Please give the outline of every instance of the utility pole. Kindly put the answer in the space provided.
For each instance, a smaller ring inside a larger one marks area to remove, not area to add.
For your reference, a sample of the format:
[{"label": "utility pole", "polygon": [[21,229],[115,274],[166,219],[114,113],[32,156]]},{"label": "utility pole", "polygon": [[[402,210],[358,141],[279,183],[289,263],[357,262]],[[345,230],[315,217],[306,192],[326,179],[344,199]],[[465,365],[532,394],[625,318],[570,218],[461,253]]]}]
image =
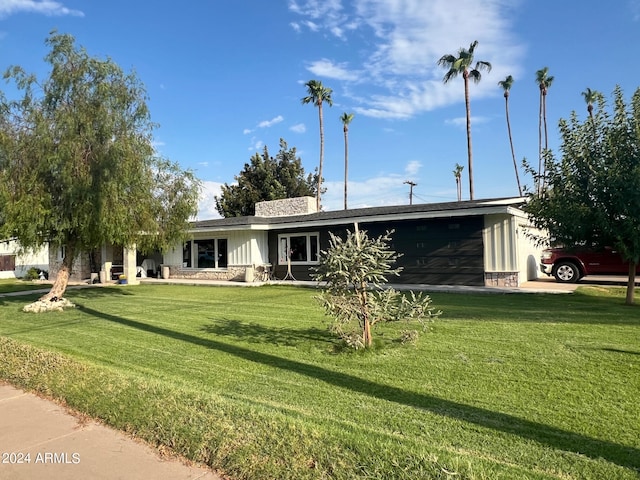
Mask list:
[{"label": "utility pole", "polygon": [[405,181],[404,184],[408,184],[410,187],[409,200],[409,204],[412,205],[413,189],[414,186],[418,186],[416,185],[418,184],[412,181]]}]

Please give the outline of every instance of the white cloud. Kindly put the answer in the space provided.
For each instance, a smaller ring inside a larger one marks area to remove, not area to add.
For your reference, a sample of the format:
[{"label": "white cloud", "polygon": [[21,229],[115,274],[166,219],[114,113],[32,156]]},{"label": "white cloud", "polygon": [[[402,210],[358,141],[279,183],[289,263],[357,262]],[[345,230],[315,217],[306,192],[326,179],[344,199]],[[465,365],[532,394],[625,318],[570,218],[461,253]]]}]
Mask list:
[{"label": "white cloud", "polygon": [[64,16],[69,15],[83,17],[84,13],[78,10],[69,9],[59,2],[51,0],[2,0],[0,3],[0,18],[4,18],[21,12],[43,14],[49,16]]},{"label": "white cloud", "polygon": [[249,129],[244,129],[243,131],[243,135],[244,134],[246,135],[251,133],[255,130]]},{"label": "white cloud", "polygon": [[[349,181],[348,186],[348,205],[349,209],[389,205],[398,205],[408,203],[408,195],[406,185],[402,184],[405,180],[404,175],[394,174],[381,174],[363,181]],[[322,184],[327,190],[322,199],[323,210],[327,211],[332,210],[340,210],[344,208],[344,182],[336,181],[327,181]]]},{"label": "white cloud", "polygon": [[[466,131],[466,117],[458,117],[445,120],[445,125],[451,125],[458,128],[465,129]],[[471,126],[475,125],[482,124],[490,122],[490,119],[487,117],[477,117],[471,116]]]},{"label": "white cloud", "polygon": [[405,172],[409,175],[416,175],[419,171],[422,166],[421,162],[414,160],[408,163],[405,168]]},{"label": "white cloud", "polygon": [[302,133],[306,132],[306,128],[305,124],[301,123],[300,124],[292,125],[289,129],[295,133]]},{"label": "white cloud", "polygon": [[250,151],[258,151],[262,150],[264,146],[264,142],[261,140],[254,137],[251,140],[251,144],[249,148],[247,149]]},{"label": "white cloud", "polygon": [[283,121],[285,119],[280,115],[277,116],[270,120],[266,120],[259,123],[258,126],[260,128],[267,128],[279,123]]},{"label": "white cloud", "polygon": [[[450,0],[354,0],[343,5],[340,1],[293,0],[288,3],[291,11],[311,21],[327,35],[333,35],[342,39],[357,29],[370,29],[375,33],[376,43],[359,47],[362,64],[348,64],[339,58],[310,61],[308,69],[317,75],[343,82],[347,85],[364,82],[375,92],[366,98],[350,98],[356,105],[352,108],[362,115],[380,118],[410,118],[446,105],[463,101],[462,88],[457,86],[463,79],[452,80],[455,85],[443,85],[442,80],[445,71],[436,64],[441,55],[457,52],[460,47],[467,48],[472,41],[477,40],[476,59],[492,62],[492,72],[483,74],[486,78],[473,88],[472,99],[498,95],[497,80],[510,74],[517,78],[520,72],[524,48],[515,37],[510,20],[513,16],[511,11],[518,2],[503,0],[457,0],[453,9]],[[304,27],[303,21],[297,24]]]},{"label": "white cloud", "polygon": [[310,63],[307,67],[308,70],[315,75],[333,79],[350,81],[354,81],[358,79],[358,73],[349,71],[347,68],[347,63],[341,63],[337,64],[327,59],[322,59]]},{"label": "white cloud", "polygon": [[197,220],[207,220],[221,217],[215,207],[215,196],[221,195],[221,191],[222,183],[210,181],[204,181],[202,184],[203,188],[199,199]]}]

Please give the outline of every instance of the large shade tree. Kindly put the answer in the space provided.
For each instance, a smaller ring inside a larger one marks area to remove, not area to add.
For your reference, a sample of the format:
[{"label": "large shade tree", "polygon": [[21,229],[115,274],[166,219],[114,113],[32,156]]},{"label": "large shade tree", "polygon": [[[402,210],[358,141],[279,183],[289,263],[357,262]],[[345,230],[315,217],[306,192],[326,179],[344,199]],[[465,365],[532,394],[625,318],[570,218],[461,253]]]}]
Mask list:
[{"label": "large shade tree", "polygon": [[301,99],[302,104],[306,104],[311,103],[318,108],[319,124],[320,142],[320,148],[318,172],[318,187],[316,191],[316,205],[318,212],[321,208],[321,201],[323,174],[324,152],[324,136],[323,113],[323,104],[326,103],[330,106],[333,106],[332,89],[323,85],[321,81],[315,80],[310,80],[304,85],[307,89],[307,95]]},{"label": "large shade tree", "polygon": [[270,156],[266,145],[261,153],[255,153],[251,158],[249,163],[245,163],[243,171],[235,176],[236,184],[223,184],[221,195],[215,198],[217,211],[224,217],[230,217],[254,215],[256,202],[304,196],[315,196],[318,177],[310,174],[306,176],[300,159],[297,155],[295,147],[289,148],[285,140],[280,138],[280,149],[275,159]]},{"label": "large shade tree", "polygon": [[103,60],[92,57],[82,48],[78,48],[72,36],[53,32],[45,42],[51,49],[45,59],[51,67],[50,75],[41,81],[18,66],[10,67],[4,75],[6,80],[13,83],[17,92],[12,100],[3,94],[0,102],[0,238],[16,238],[24,249],[36,249],[46,244],[54,248],[65,247],[62,264],[51,290],[43,299],[49,300],[64,294],[76,256],[109,244],[129,247],[136,245],[140,250],[164,249],[183,238],[190,220],[197,212],[200,183],[190,172],[181,170],[178,165],[155,155],[152,140],[153,126],[147,106],[145,90],[134,73],[124,73],[111,59]]},{"label": "large shade tree", "polygon": [[472,151],[469,82],[470,78],[474,83],[478,83],[481,79],[481,72],[485,69],[488,73],[491,69],[491,63],[484,61],[477,61],[474,67],[474,57],[475,49],[478,44],[478,40],[470,44],[470,49],[460,48],[456,54],[448,54],[441,57],[438,61],[438,65],[448,69],[443,78],[445,84],[459,75],[463,76],[465,105],[466,109],[466,121],[468,166],[469,184],[470,200],[474,200],[473,166]]},{"label": "large shade tree", "polygon": [[[593,117],[581,122],[575,112],[566,120],[559,121],[562,140],[560,160],[547,150],[545,157],[545,179],[542,190],[529,194],[529,200],[524,208],[530,214],[534,227],[548,231],[552,243],[567,246],[582,245],[600,248],[608,247],[617,250],[629,264],[629,270],[626,303],[633,303],[636,267],[640,260],[640,88],[634,93],[630,107],[626,104],[620,87],[614,90],[612,112],[607,112],[604,98],[598,99],[599,107]],[[594,127],[597,133],[594,140]]]}]

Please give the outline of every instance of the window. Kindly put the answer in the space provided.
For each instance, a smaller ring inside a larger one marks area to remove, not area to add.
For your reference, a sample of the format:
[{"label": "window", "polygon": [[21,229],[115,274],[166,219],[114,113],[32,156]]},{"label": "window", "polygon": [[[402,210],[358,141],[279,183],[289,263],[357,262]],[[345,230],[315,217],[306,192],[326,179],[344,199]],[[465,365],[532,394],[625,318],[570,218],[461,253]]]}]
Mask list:
[{"label": "window", "polygon": [[227,255],[227,239],[222,238],[214,239],[202,239],[185,242],[183,249],[183,266],[197,268],[227,268],[228,264]]},{"label": "window", "polygon": [[318,263],[319,251],[319,233],[310,233],[308,234],[289,234],[279,235],[279,253],[278,251],[279,264],[287,264],[288,257],[293,265],[295,263],[302,264],[311,264]]}]

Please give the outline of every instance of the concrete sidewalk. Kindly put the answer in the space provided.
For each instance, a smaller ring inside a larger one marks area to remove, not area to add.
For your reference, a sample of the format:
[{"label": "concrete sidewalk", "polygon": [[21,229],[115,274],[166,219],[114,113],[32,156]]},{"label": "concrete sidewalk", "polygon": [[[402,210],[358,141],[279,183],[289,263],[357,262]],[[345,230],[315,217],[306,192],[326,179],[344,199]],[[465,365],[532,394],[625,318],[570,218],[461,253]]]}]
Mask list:
[{"label": "concrete sidewalk", "polygon": [[117,480],[179,479],[190,480],[218,480],[222,478],[209,469],[188,465],[179,459],[161,457],[155,449],[122,433],[85,418],[75,416],[59,405],[0,382],[0,479],[20,480],[46,479],[51,480]]}]

